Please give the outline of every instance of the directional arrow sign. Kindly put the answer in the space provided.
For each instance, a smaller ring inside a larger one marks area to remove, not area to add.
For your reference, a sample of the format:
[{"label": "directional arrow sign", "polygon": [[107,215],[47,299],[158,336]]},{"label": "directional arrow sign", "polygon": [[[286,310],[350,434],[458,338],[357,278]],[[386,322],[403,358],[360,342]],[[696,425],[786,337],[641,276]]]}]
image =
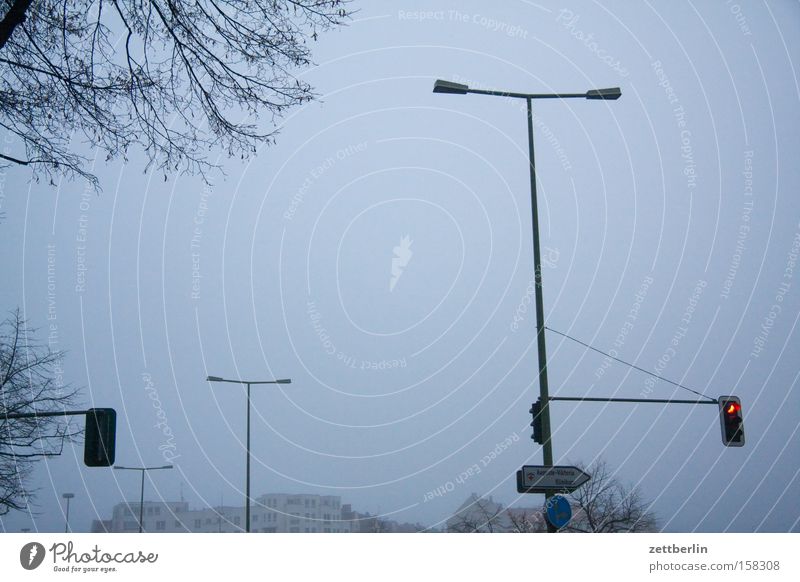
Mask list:
[{"label": "directional arrow sign", "polygon": [[521,471],[517,475],[518,482],[517,487],[519,492],[531,493],[572,492],[591,479],[591,476],[575,466],[523,466]]}]

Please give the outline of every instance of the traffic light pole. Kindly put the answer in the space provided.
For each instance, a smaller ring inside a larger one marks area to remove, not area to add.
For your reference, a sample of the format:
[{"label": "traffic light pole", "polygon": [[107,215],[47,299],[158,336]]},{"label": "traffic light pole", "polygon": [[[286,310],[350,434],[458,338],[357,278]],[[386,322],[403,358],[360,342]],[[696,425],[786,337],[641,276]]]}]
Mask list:
[{"label": "traffic light pole", "polygon": [[[553,459],[549,405],[549,395],[547,375],[545,332],[543,304],[542,275],[538,215],[534,145],[532,100],[529,96],[526,100],[527,108],[530,180],[535,284],[536,331],[537,337],[539,382],[541,405],[540,414],[541,418],[543,455],[543,464],[547,467],[553,467]],[[548,522],[548,532],[554,533],[558,530]],[[553,493],[547,493],[545,503],[549,503]]]},{"label": "traffic light pole", "polygon": [[31,413],[25,413],[3,414],[2,418],[7,420],[33,418],[63,416],[84,415],[88,413],[88,409],[81,411],[67,411],[53,412]]},{"label": "traffic light pole", "polygon": [[616,398],[584,397],[564,397],[556,396],[554,397],[549,397],[549,401],[563,401],[586,402],[615,402],[638,403],[682,404],[713,404],[717,405],[720,402],[716,399],[702,400],[657,399]]},{"label": "traffic light pole", "polygon": [[84,415],[86,419],[86,437],[84,445],[84,464],[91,467],[106,467],[114,464],[116,429],[116,413],[114,409],[108,408],[93,408],[88,410],[73,411],[41,412],[1,414],[0,419],[7,420],[45,418],[43,417],[72,416]]},{"label": "traffic light pole", "polygon": [[[723,445],[730,447],[742,447],[746,444],[743,426],[742,406],[739,398],[735,396],[720,396],[715,399],[699,394],[706,400],[660,399],[620,398],[588,397],[564,397],[558,396],[548,398],[551,401],[589,402],[653,403],[662,404],[688,404],[693,405],[710,404],[719,406]],[[531,424],[534,428],[534,441],[538,433],[537,428],[537,408],[535,403],[530,411],[534,416],[534,420]],[[545,408],[541,404],[539,408]]]}]

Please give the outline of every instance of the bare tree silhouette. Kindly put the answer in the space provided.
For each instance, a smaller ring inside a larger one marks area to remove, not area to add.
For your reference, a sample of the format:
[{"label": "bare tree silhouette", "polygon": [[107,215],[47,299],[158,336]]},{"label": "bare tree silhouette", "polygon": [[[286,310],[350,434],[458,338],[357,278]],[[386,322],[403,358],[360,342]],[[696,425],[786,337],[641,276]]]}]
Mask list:
[{"label": "bare tree silhouette", "polygon": [[[2,0],[0,10],[0,127],[21,142],[11,154],[0,153],[0,163],[31,166],[35,176],[61,174],[86,178],[97,187],[97,179],[86,167],[87,160],[72,149],[77,139],[104,150],[107,159],[126,156],[133,145],[143,149],[151,166],[166,172],[187,171],[203,174],[211,165],[207,158],[210,149],[218,145],[230,155],[245,157],[255,152],[257,144],[274,141],[277,119],[289,108],[313,98],[312,88],[293,73],[296,68],[311,64],[310,41],[321,31],[343,24],[349,15],[344,7],[347,0],[199,0],[191,3],[172,0]],[[264,116],[270,123],[258,125]]]},{"label": "bare tree silhouette", "polygon": [[83,429],[74,426],[62,417],[43,417],[8,420],[7,415],[14,413],[39,413],[60,411],[74,405],[78,392],[68,386],[62,386],[58,380],[58,369],[64,353],[50,351],[47,346],[37,343],[32,337],[34,330],[28,329],[18,310],[0,324],[0,515],[27,508],[35,493],[26,486],[34,466],[39,459],[60,454],[66,441],[81,433]]}]

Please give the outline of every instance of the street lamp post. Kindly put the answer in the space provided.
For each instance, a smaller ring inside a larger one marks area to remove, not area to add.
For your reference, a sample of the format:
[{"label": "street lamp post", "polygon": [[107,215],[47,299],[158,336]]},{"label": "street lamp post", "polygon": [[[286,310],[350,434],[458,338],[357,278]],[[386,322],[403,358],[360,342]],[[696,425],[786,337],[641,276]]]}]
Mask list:
[{"label": "street lamp post", "polygon": [[[541,267],[536,186],[536,171],[535,166],[532,103],[532,99],[556,99],[579,98],[594,100],[616,100],[622,95],[619,88],[596,89],[581,93],[563,93],[537,94],[519,93],[491,90],[470,89],[467,85],[441,80],[436,80],[433,89],[433,93],[465,94],[471,93],[509,98],[525,99],[527,104],[527,119],[532,220],[534,265],[535,273],[535,300],[539,379],[541,410],[540,414],[542,429],[543,451],[543,465],[553,467],[553,460],[547,374]],[[548,531],[555,531],[555,528],[548,524]],[[550,493],[545,496],[548,499],[554,494]]]},{"label": "street lamp post", "polygon": [[292,379],[283,379],[267,381],[258,381],[230,380],[215,376],[208,376],[206,381],[211,382],[225,382],[241,384],[245,384],[247,388],[246,417],[246,516],[246,523],[245,532],[250,533],[250,507],[251,503],[250,488],[250,467],[251,463],[250,440],[250,411],[251,407],[250,402],[250,397],[251,385],[256,384],[290,384]]},{"label": "street lamp post", "polygon": [[65,522],[65,533],[69,533],[69,517],[70,503],[70,499],[74,498],[74,493],[63,493],[62,496],[67,502]]},{"label": "street lamp post", "polygon": [[139,533],[143,533],[143,503],[144,483],[145,471],[168,469],[172,469],[174,465],[167,465],[155,467],[129,467],[116,465],[112,468],[116,470],[133,470],[141,472],[140,504],[139,519]]}]

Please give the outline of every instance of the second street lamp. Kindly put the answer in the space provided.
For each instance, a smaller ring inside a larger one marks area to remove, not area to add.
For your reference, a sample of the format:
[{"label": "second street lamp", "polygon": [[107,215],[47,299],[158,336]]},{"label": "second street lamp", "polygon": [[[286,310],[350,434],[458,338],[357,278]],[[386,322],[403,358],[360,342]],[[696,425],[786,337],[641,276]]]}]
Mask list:
[{"label": "second street lamp", "polygon": [[[580,93],[556,93],[542,94],[520,93],[492,90],[472,89],[467,85],[438,79],[434,84],[433,93],[462,94],[470,93],[511,98],[525,99],[527,104],[527,119],[532,220],[534,265],[535,275],[535,299],[540,397],[540,409],[539,414],[543,451],[543,465],[553,467],[553,462],[547,374],[544,317],[543,308],[541,265],[536,186],[536,170],[535,165],[532,103],[532,99],[556,99],[579,98],[590,100],[617,100],[621,95],[621,90],[617,88],[595,89]],[[548,531],[556,531],[549,524]],[[548,499],[554,494],[545,495]]]},{"label": "second street lamp", "polygon": [[246,425],[246,508],[245,517],[246,525],[245,532],[250,533],[250,507],[251,503],[250,488],[250,467],[251,463],[250,440],[250,393],[251,385],[256,384],[290,384],[292,379],[283,379],[267,381],[255,381],[233,380],[226,379],[216,376],[208,376],[206,381],[211,382],[227,382],[247,385]]},{"label": "second street lamp", "polygon": [[141,472],[140,504],[139,511],[139,533],[143,533],[143,504],[144,482],[145,472],[153,470],[172,469],[174,465],[169,465],[150,467],[131,467],[115,465],[114,464],[113,469],[118,470],[133,470]]},{"label": "second street lamp", "polygon": [[72,493],[63,493],[62,496],[66,501],[66,506],[65,529],[65,533],[69,533],[69,518],[70,504],[70,500],[76,496]]}]

